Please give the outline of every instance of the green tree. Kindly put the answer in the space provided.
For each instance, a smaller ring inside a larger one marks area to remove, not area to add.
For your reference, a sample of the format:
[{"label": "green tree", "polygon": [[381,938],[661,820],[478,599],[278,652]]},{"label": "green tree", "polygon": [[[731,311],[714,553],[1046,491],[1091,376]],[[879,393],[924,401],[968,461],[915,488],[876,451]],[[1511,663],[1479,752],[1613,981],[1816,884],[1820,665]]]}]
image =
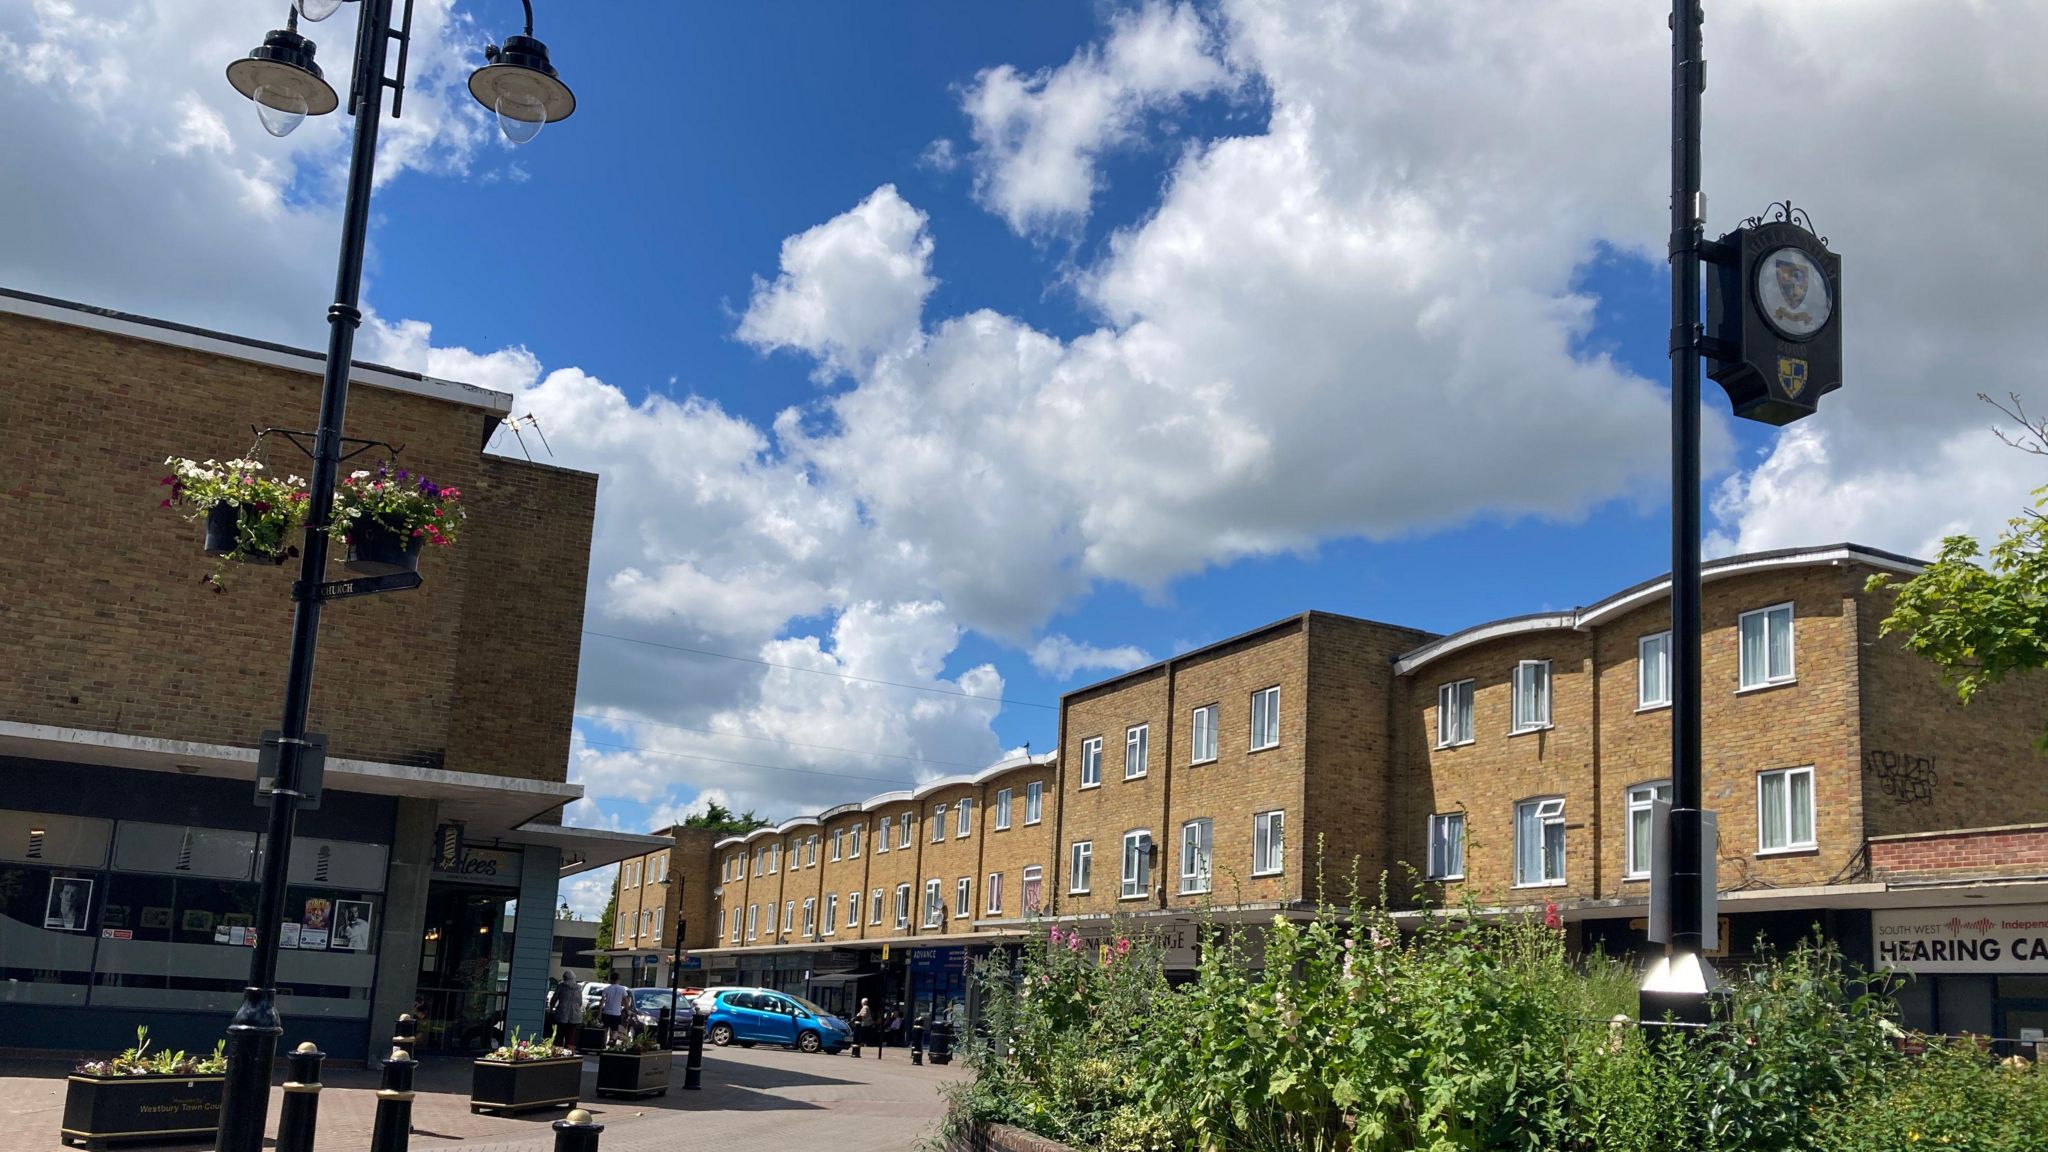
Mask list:
[{"label": "green tree", "polygon": [[751,809],[743,813],[735,814],[718,802],[713,801],[708,804],[704,812],[691,815],[684,820],[683,826],[695,829],[708,829],[728,835],[741,835],[769,825],[769,821],[761,818]]},{"label": "green tree", "polygon": [[[1903,634],[1906,648],[1933,662],[1964,705],[1984,686],[2000,682],[2012,674],[2048,666],[2048,513],[2048,485],[2034,490],[2032,506],[2011,521],[1986,555],[1975,537],[1952,535],[1944,539],[1935,562],[1919,575],[1901,582],[1880,574],[1867,581],[1868,590],[1896,589],[1892,611],[1880,625],[1880,635]],[[1995,433],[2008,445],[2035,455],[2048,455],[2048,421],[2027,417],[2016,395],[2009,409],[1980,394],[1980,398],[2018,423],[2024,434]],[[2036,744],[2048,750],[2048,730]]]},{"label": "green tree", "polygon": [[615,889],[601,914],[594,947],[596,954],[594,964],[595,979],[609,980],[611,976],[612,962],[610,957],[603,954],[613,948],[615,919],[617,910],[617,893]]}]

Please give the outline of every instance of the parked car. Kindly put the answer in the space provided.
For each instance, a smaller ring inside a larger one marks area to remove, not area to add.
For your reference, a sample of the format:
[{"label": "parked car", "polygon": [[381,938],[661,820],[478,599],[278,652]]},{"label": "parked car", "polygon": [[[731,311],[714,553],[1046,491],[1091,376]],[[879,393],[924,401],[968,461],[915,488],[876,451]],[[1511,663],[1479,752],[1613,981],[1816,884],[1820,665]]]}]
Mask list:
[{"label": "parked car", "polygon": [[[670,1006],[673,993],[667,988],[643,988],[629,989],[635,1011],[646,1023],[646,1027],[658,1027],[662,1012]],[[688,1029],[696,1012],[694,997],[699,994],[699,990],[687,988],[681,994],[681,1011],[676,1020],[675,1048],[686,1048],[688,1043]]]},{"label": "parked car", "polygon": [[695,1007],[706,1016],[707,1039],[716,1046],[735,1044],[750,1047],[758,1043],[778,1044],[802,1051],[836,1053],[852,1042],[851,1027],[846,1021],[802,997],[763,988],[717,988],[699,995]]}]

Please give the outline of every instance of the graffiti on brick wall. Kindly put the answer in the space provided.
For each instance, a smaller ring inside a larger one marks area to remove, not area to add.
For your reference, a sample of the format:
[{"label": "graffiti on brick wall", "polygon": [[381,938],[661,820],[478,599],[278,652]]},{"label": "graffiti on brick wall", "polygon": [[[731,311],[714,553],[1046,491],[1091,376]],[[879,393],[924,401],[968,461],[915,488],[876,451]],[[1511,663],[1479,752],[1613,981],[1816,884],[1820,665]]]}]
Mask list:
[{"label": "graffiti on brick wall", "polygon": [[1894,751],[1872,750],[1864,752],[1865,771],[1877,779],[1883,794],[1900,804],[1926,804],[1932,801],[1937,781],[1935,758]]}]

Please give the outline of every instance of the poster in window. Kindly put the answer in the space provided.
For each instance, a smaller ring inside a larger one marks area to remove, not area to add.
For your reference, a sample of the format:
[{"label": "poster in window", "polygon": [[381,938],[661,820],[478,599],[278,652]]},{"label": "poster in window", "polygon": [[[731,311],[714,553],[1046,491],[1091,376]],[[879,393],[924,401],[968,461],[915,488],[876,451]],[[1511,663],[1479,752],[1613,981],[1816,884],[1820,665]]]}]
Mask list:
[{"label": "poster in window", "polygon": [[329,927],[329,918],[332,905],[330,900],[323,898],[315,898],[306,900],[301,921],[303,929],[320,931],[324,936]]},{"label": "poster in window", "polygon": [[171,927],[173,916],[172,908],[164,907],[156,907],[146,906],[141,909],[139,922],[141,927],[145,929],[167,930]]},{"label": "poster in window", "polygon": [[102,908],[101,913],[101,928],[128,928],[128,907],[121,905],[109,905]]},{"label": "poster in window", "polygon": [[47,902],[44,929],[81,932],[86,931],[93,881],[88,879],[53,876]]},{"label": "poster in window", "polygon": [[323,950],[328,947],[329,939],[329,932],[325,929],[315,929],[301,924],[299,935],[299,946],[301,950]]},{"label": "poster in window", "polygon": [[214,926],[214,916],[210,911],[199,909],[188,909],[184,912],[181,922],[182,931],[186,933],[201,934],[210,933]]},{"label": "poster in window", "polygon": [[335,914],[331,948],[335,950],[366,951],[370,948],[372,927],[370,903],[359,901],[339,901],[335,906]]},{"label": "poster in window", "polygon": [[298,949],[300,945],[300,935],[301,925],[295,922],[285,922],[280,925],[279,946],[283,949]]}]

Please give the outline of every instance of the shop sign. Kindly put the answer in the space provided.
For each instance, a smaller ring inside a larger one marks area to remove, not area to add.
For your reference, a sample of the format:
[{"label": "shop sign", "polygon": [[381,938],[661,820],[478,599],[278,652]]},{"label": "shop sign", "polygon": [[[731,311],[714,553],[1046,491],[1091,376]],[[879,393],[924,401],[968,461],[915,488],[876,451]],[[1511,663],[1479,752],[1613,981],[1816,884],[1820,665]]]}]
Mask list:
[{"label": "shop sign", "polygon": [[967,966],[967,949],[963,946],[915,948],[910,949],[909,966],[911,972],[930,973],[953,971],[965,971]]},{"label": "shop sign", "polygon": [[1872,912],[1875,967],[1924,974],[2048,974],[2048,905],[1925,909],[1882,909]]},{"label": "shop sign", "polygon": [[433,872],[436,877],[495,886],[516,887],[519,881],[520,855],[514,851],[481,848],[458,843],[452,852],[436,854]]}]

